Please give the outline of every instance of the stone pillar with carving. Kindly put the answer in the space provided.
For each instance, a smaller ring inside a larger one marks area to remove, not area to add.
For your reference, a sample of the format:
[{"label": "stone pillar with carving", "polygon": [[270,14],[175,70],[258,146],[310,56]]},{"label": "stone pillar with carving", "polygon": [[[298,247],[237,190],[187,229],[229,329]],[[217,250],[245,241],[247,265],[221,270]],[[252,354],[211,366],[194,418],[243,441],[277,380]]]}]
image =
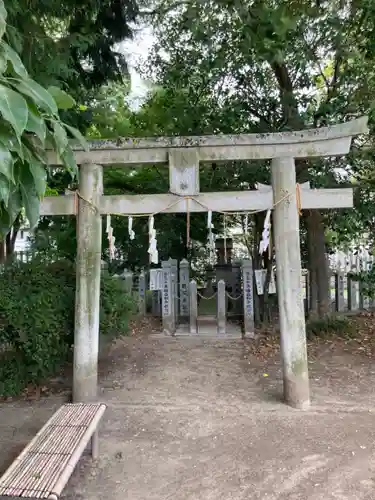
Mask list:
[{"label": "stone pillar with carving", "polygon": [[172,279],[171,258],[170,260],[162,262],[162,312],[163,332],[167,335],[174,336],[176,331],[176,323],[174,307],[173,290]]},{"label": "stone pillar with carving", "polygon": [[180,316],[182,320],[187,320],[189,316],[189,270],[190,268],[189,263],[185,258],[180,262],[179,279],[179,289],[180,311]]},{"label": "stone pillar with carving", "polygon": [[253,279],[253,269],[252,260],[244,260],[242,263],[243,289],[243,299],[244,321],[244,329],[243,334],[245,338],[254,338],[254,302]]},{"label": "stone pillar with carving", "polygon": [[171,273],[172,287],[172,297],[174,304],[173,310],[175,318],[175,324],[179,323],[178,322],[179,309],[178,284],[178,261],[175,259],[170,258],[168,262],[170,262]]}]

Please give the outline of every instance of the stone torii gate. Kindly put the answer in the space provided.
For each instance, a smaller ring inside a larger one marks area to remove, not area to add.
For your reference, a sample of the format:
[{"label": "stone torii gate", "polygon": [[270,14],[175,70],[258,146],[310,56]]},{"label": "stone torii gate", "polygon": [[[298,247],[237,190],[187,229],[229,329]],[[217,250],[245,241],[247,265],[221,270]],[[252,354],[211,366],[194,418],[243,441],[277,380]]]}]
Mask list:
[{"label": "stone torii gate", "polygon": [[[274,225],[273,234],[276,251],[278,300],[279,304],[281,345],[285,401],[293,407],[305,409],[310,403],[304,310],[301,288],[301,270],[299,220],[297,208],[295,158],[336,156],[348,153],[353,136],[367,132],[367,117],[327,128],[271,134],[256,134],[140,139],[123,139],[91,142],[89,152],[75,149],[75,159],[80,166],[79,180],[78,213],[76,208],[77,197],[73,195],[45,198],[41,205],[41,215],[77,215],[77,279],[75,321],[73,401],[89,401],[97,398],[97,372],[99,336],[99,314],[102,224],[101,214],[121,214],[194,212],[211,211],[245,212],[253,210],[265,210],[274,207]],[[271,159],[272,194],[264,190],[220,193],[199,193],[199,162],[246,160]],[[153,195],[123,195],[103,196],[103,166],[123,164],[134,167],[157,163],[170,163],[170,193]],[[301,208],[335,208],[352,206],[352,193],[350,189],[310,190],[301,189]],[[51,165],[61,165],[60,159],[51,153],[49,159]]]}]

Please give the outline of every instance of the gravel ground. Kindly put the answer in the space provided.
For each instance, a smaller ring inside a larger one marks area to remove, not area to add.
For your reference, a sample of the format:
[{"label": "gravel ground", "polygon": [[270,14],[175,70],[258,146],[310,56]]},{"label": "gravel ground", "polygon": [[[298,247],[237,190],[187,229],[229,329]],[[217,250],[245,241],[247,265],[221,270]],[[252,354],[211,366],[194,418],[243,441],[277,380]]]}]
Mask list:
[{"label": "gravel ground", "polygon": [[[373,499],[375,495],[374,424],[375,402],[375,367],[370,356],[334,343],[322,343],[311,352],[310,372],[313,400],[311,410],[302,412],[286,407],[280,400],[281,388],[281,373],[277,350],[271,342],[257,351],[253,344],[240,341],[227,341],[156,338],[151,335],[119,339],[110,349],[101,365],[100,397],[108,406],[100,433],[101,456],[96,463],[84,458],[70,481],[63,498],[99,500],[246,500],[350,500]],[[0,404],[0,468],[4,470],[64,399],[65,395],[53,395],[34,401],[12,401]]]}]

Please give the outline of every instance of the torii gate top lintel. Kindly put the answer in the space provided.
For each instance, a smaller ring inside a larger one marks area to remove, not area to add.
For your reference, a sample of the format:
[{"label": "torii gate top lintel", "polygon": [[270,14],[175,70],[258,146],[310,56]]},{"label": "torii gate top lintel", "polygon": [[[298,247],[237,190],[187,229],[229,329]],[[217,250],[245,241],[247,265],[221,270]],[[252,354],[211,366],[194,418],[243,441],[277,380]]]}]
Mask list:
[{"label": "torii gate top lintel", "polygon": [[[346,154],[349,150],[352,136],[368,132],[367,125],[368,118],[366,116],[341,124],[315,129],[308,129],[299,131],[257,134],[220,135],[172,137],[136,138],[124,138],[89,141],[90,152],[84,151],[81,146],[73,146],[78,164],[89,163],[96,163],[101,165],[128,164],[167,163],[170,150],[174,149],[191,150],[196,150],[200,161],[216,161],[266,159],[280,157],[290,157],[299,158],[323,156],[332,156]],[[51,151],[48,158],[50,165],[57,165],[61,163],[60,159]]]},{"label": "torii gate top lintel", "polygon": [[[237,134],[223,135],[225,134],[196,136],[165,136],[140,138],[122,137],[115,139],[94,140],[90,142],[90,149],[94,150],[160,148],[158,147],[173,148],[191,148],[203,146],[230,146],[235,145],[244,146],[248,145],[293,144],[301,142],[311,142],[349,137],[362,133],[366,133],[368,118],[366,115],[357,119],[341,124],[325,127],[297,131],[269,133]],[[82,150],[82,146],[77,146],[72,148],[78,151]]]}]

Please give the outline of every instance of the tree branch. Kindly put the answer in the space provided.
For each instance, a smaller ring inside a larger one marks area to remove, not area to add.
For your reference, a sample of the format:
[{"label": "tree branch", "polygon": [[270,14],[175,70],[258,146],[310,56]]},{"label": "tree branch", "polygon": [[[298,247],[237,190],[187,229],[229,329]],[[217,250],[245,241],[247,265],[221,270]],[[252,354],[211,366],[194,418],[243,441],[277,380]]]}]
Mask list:
[{"label": "tree branch", "polygon": [[150,10],[146,10],[140,11],[140,16],[151,16],[149,17],[158,16],[164,16],[169,13],[173,10],[179,7],[184,6],[188,6],[192,4],[191,0],[180,0],[182,1],[177,1],[163,8],[160,6],[154,9]]},{"label": "tree branch", "polygon": [[303,37],[303,40],[306,48],[313,58],[315,63],[319,70],[320,75],[323,79],[327,88],[327,92],[329,91],[331,84],[325,75],[321,66],[319,59],[311,45],[306,41],[305,37]]}]

